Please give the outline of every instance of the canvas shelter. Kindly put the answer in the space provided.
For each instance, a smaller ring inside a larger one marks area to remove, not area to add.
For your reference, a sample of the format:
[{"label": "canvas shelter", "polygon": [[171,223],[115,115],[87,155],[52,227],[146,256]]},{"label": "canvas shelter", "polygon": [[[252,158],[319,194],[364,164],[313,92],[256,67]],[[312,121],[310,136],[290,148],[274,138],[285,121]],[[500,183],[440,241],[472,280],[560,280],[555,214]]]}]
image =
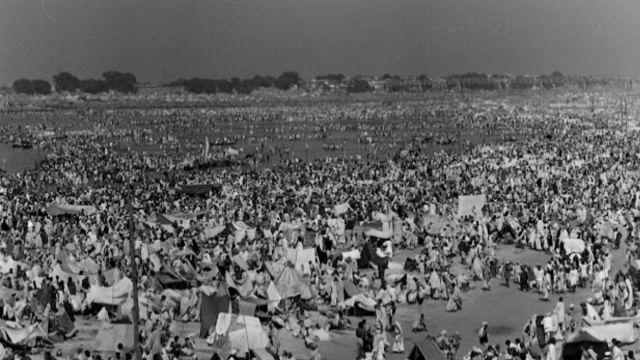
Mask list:
[{"label": "canvas shelter", "polygon": [[410,360],[446,360],[445,356],[439,348],[434,338],[429,336],[426,337],[426,338],[420,341],[416,342],[407,359]]},{"label": "canvas shelter", "polygon": [[230,312],[231,306],[231,300],[228,291],[225,287],[219,287],[214,295],[208,295],[202,294],[200,304],[200,337],[204,338],[208,335],[209,329],[217,324],[219,314],[225,312]]},{"label": "canvas shelter", "polygon": [[132,324],[114,324],[105,322],[100,327],[96,336],[95,341],[94,350],[101,352],[114,352],[118,350],[116,345],[122,344],[124,349],[133,349],[134,345],[134,333]]},{"label": "canvas shelter", "polygon": [[562,360],[580,360],[582,357],[582,346],[586,347],[591,346],[598,355],[599,358],[604,358],[607,351],[608,351],[609,347],[606,341],[598,338],[586,332],[581,331],[574,337],[565,343],[562,348]]}]

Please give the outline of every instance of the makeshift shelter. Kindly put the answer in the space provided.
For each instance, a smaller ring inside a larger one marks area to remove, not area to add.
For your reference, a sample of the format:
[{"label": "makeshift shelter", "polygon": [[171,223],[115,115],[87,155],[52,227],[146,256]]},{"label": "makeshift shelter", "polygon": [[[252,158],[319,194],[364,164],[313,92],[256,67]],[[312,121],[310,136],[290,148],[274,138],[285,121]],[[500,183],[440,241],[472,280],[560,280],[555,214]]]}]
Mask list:
[{"label": "makeshift shelter", "polygon": [[282,298],[289,298],[299,296],[303,299],[307,299],[311,298],[311,293],[299,272],[290,266],[284,266],[279,274],[274,281],[275,287]]},{"label": "makeshift shelter", "polygon": [[190,283],[186,279],[172,271],[160,271],[155,276],[158,281],[160,285],[163,289],[184,289],[188,287]]},{"label": "makeshift shelter", "polygon": [[17,267],[20,266],[22,270],[27,270],[28,266],[25,264],[14,260],[12,257],[8,256],[9,257],[4,257],[0,258],[0,273],[5,274],[6,274],[13,270],[14,274],[17,270]]},{"label": "makeshift shelter", "polygon": [[267,335],[263,329],[259,319],[255,317],[225,313],[220,313],[217,320],[215,329],[216,337],[227,337],[232,348],[237,350],[241,353],[245,353],[252,349],[265,349],[270,343]]},{"label": "makeshift shelter", "polygon": [[427,336],[426,338],[420,341],[416,342],[407,359],[410,360],[446,360],[445,356],[439,348],[437,343],[433,337]]},{"label": "makeshift shelter", "polygon": [[605,357],[605,353],[608,351],[609,347],[606,341],[598,338],[584,331],[581,331],[572,338],[567,341],[562,347],[562,360],[580,360],[582,357],[582,346],[586,347],[591,346],[598,356],[599,359]]},{"label": "makeshift shelter", "polygon": [[185,184],[176,186],[176,192],[191,195],[208,195],[212,191],[217,194],[220,191],[221,187],[220,185],[208,184]]},{"label": "makeshift shelter", "polygon": [[360,252],[360,259],[358,259],[358,267],[362,269],[373,265],[378,268],[382,267],[385,270],[388,266],[388,258],[379,256],[376,251],[376,247],[373,243],[369,242],[365,244]]},{"label": "makeshift shelter", "polygon": [[422,220],[422,226],[429,235],[440,235],[447,231],[453,232],[457,231],[459,226],[452,220],[444,216],[436,215],[425,215]]},{"label": "makeshift shelter", "polygon": [[366,236],[373,237],[379,239],[390,239],[392,235],[391,232],[387,232],[375,229],[369,229],[364,232],[365,237]]},{"label": "makeshift shelter", "polygon": [[108,305],[120,305],[126,301],[133,289],[133,284],[129,278],[125,277],[109,287],[104,287],[92,285],[87,294],[86,299],[87,304],[92,304],[94,303]]},{"label": "makeshift shelter", "polygon": [[616,339],[623,344],[630,344],[637,341],[637,336],[634,328],[634,324],[630,322],[625,323],[618,323],[583,327],[578,335],[585,333],[605,342],[609,342],[613,339]]},{"label": "makeshift shelter", "polygon": [[98,331],[97,336],[96,334],[94,349],[100,352],[114,352],[119,350],[117,348],[118,344],[122,344],[124,349],[133,349],[134,345],[134,333],[132,324],[123,324],[103,323]]},{"label": "makeshift shelter", "polygon": [[251,359],[264,360],[273,360],[275,359],[273,355],[265,349],[250,349],[249,354]]},{"label": "makeshift shelter", "polygon": [[46,329],[46,323],[38,323],[25,327],[10,326],[7,324],[0,326],[0,335],[4,341],[5,341],[9,344],[22,346],[27,345],[38,339],[49,341]]},{"label": "makeshift shelter", "polygon": [[314,265],[316,264],[316,248],[299,249],[299,248],[292,249],[288,248],[285,255],[287,260],[292,263],[299,272],[303,272],[304,268],[308,268],[310,263]]},{"label": "makeshift shelter", "polygon": [[158,215],[155,220],[155,223],[161,225],[173,225],[177,224],[182,227],[186,228],[191,220],[208,213],[208,211],[198,211],[200,212],[186,213],[182,213],[162,214]]},{"label": "makeshift shelter", "polygon": [[227,289],[224,287],[220,287],[214,296],[201,295],[200,308],[200,337],[204,338],[208,336],[209,329],[217,324],[219,314],[225,312],[230,312],[231,302]]}]

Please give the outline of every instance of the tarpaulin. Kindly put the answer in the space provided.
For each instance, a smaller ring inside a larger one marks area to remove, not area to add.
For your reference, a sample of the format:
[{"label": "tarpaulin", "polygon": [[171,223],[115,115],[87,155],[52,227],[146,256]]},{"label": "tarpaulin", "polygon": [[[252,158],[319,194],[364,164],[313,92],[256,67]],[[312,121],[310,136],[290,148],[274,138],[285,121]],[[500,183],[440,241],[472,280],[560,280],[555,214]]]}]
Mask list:
[{"label": "tarpaulin", "polygon": [[117,305],[122,304],[133,290],[133,284],[129,278],[125,277],[109,287],[104,287],[92,285],[87,294],[86,299],[87,304],[98,303],[98,304]]},{"label": "tarpaulin", "polygon": [[221,313],[228,313],[230,310],[230,300],[228,294],[226,292],[221,292],[216,296],[201,295],[200,316],[200,337],[205,338],[208,334],[210,328],[216,326],[218,319],[218,315]]}]

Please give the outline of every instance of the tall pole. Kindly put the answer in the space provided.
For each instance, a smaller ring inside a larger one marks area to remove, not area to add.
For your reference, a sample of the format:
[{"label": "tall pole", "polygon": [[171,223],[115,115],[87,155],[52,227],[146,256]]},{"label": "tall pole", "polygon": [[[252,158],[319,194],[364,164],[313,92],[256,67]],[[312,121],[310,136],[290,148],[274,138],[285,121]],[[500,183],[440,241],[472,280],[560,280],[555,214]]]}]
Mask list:
[{"label": "tall pole", "polygon": [[129,236],[129,248],[131,263],[131,274],[133,286],[133,306],[132,315],[134,339],[135,360],[143,360],[139,343],[139,310],[138,287],[138,274],[137,265],[135,259],[135,243],[134,228],[133,207],[134,189],[132,185],[129,203]]}]

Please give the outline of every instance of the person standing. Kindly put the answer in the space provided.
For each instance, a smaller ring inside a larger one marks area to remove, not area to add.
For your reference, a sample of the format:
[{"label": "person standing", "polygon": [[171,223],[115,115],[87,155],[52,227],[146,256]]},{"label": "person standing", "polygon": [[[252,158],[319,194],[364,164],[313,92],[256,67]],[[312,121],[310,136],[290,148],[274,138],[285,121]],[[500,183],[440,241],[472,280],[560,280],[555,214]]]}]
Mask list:
[{"label": "person standing", "polygon": [[374,347],[373,351],[375,355],[375,359],[378,360],[384,360],[385,358],[385,349],[386,337],[384,333],[384,330],[380,328],[377,328],[373,343],[374,343]]},{"label": "person standing", "polygon": [[560,297],[558,301],[554,310],[557,317],[557,320],[559,331],[563,333],[565,330],[565,306],[563,301],[563,297]]},{"label": "person standing", "polygon": [[488,324],[485,320],[482,324],[478,333],[479,342],[481,346],[485,347],[488,343],[489,342],[488,337]]},{"label": "person standing", "polygon": [[625,356],[623,352],[620,347],[620,341],[614,338],[612,341],[611,356],[611,360],[625,360]]},{"label": "person standing", "polygon": [[404,353],[404,344],[402,327],[398,321],[396,321],[393,326],[394,337],[394,341],[392,347],[392,352],[395,353]]},{"label": "person standing", "polygon": [[[546,360],[557,360],[557,354],[555,342],[555,338],[551,338],[548,343],[547,348],[545,359]],[[620,359],[623,360],[625,359]]]}]

